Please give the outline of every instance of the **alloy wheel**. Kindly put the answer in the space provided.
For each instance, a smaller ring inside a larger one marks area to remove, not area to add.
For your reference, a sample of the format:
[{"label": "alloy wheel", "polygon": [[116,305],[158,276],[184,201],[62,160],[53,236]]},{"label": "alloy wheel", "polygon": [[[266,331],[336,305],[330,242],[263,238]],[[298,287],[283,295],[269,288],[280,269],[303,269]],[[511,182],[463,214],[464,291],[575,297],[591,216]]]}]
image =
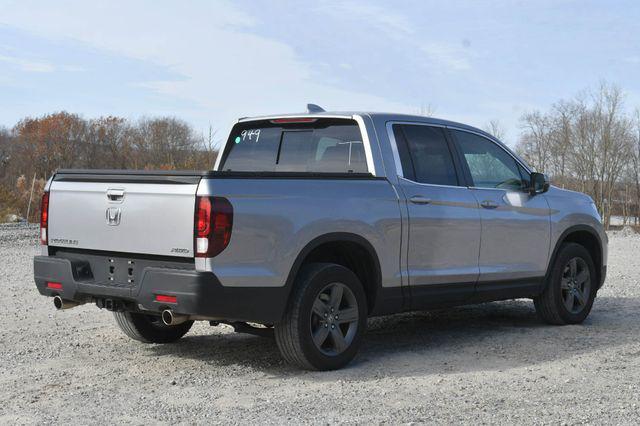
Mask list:
[{"label": "alloy wheel", "polygon": [[335,356],[345,351],[351,344],[355,338],[358,326],[359,311],[355,295],[345,284],[337,282],[328,285],[316,295],[311,313],[311,333],[314,344],[324,355]]},{"label": "alloy wheel", "polygon": [[585,261],[579,257],[573,257],[564,267],[561,280],[561,291],[563,302],[565,307],[570,313],[575,314],[580,313],[588,303],[591,286],[591,279],[589,267]]}]

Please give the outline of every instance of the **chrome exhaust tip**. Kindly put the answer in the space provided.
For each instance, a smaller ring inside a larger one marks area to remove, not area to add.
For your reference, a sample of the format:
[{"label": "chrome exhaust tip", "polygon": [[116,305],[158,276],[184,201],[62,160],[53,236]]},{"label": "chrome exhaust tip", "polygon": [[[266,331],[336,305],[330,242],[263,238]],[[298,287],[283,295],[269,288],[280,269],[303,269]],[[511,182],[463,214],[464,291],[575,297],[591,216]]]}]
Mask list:
[{"label": "chrome exhaust tip", "polygon": [[60,296],[55,296],[53,300],[54,306],[57,310],[60,310],[69,309],[77,306],[81,304],[73,301],[67,300],[62,299]]},{"label": "chrome exhaust tip", "polygon": [[173,326],[181,324],[189,320],[189,316],[185,315],[177,314],[168,309],[163,311],[161,315],[162,321],[165,325],[169,326]]},{"label": "chrome exhaust tip", "polygon": [[61,310],[63,306],[63,301],[61,297],[57,296],[55,296],[53,300],[54,306],[57,310]]}]

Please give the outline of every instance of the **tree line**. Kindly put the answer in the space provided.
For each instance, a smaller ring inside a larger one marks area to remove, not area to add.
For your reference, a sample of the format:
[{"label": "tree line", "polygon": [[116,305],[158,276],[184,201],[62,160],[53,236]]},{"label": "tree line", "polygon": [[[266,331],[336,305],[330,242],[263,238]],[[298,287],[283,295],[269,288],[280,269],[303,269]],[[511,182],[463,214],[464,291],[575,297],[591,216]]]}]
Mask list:
[{"label": "tree line", "polygon": [[[23,119],[10,129],[0,128],[0,222],[6,220],[7,215],[28,216],[30,221],[37,221],[39,202],[46,180],[58,168],[119,169],[211,169],[217,155],[215,133],[210,129],[207,135],[199,135],[186,122],[173,117],[145,118],[135,121],[113,116],[86,119],[76,114],[59,112],[40,117]],[[536,110],[525,113],[520,120],[521,133],[516,145],[517,153],[536,170],[548,174],[554,185],[586,193],[592,197],[608,228],[613,215],[623,217],[623,222],[638,225],[640,220],[640,109],[631,114],[625,106],[622,89],[603,82],[598,88],[585,91],[568,100],[560,100],[545,111]],[[484,129],[502,139],[504,131],[499,122],[493,119]],[[33,199],[29,209],[29,200],[33,192]]]},{"label": "tree line", "polygon": [[[0,128],[0,223],[10,215],[26,217],[28,209],[30,221],[37,221],[40,197],[47,179],[59,168],[116,169],[172,169],[207,170],[212,168],[217,154],[215,147],[215,133],[210,129],[207,135],[198,135],[188,123],[173,117],[145,118],[135,121],[113,116],[86,119],[76,114],[60,112],[35,118],[25,118],[10,129]],[[33,198],[29,208],[29,198]]]},{"label": "tree line", "polygon": [[640,214],[640,109],[630,114],[625,107],[622,89],[603,82],[598,88],[584,91],[571,99],[558,101],[546,111],[532,111],[523,115],[520,121],[522,133],[515,149],[534,168],[549,175],[553,185],[586,193],[594,200],[607,229],[613,215],[622,216],[624,224],[638,225]]}]

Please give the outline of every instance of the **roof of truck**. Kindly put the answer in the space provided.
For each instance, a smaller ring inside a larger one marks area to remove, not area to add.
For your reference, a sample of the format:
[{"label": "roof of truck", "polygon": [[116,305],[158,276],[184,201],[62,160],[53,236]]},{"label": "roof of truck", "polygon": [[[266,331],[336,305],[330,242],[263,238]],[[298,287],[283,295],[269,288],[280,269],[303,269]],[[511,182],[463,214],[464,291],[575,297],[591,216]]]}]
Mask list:
[{"label": "roof of truck", "polygon": [[368,116],[374,121],[397,121],[416,122],[461,128],[477,132],[494,139],[496,138],[481,129],[462,123],[448,120],[425,116],[408,114],[381,112],[359,111],[324,111],[326,112],[312,113],[306,112],[296,113],[274,114],[262,116],[248,117],[239,118],[238,122],[284,118],[351,118],[354,116]]}]

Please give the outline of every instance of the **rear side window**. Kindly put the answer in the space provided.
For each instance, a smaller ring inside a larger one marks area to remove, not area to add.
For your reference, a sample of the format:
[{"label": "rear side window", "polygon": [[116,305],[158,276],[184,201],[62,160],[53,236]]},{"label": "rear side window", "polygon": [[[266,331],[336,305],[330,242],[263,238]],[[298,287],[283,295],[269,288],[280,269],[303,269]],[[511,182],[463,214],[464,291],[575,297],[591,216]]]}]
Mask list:
[{"label": "rear side window", "polygon": [[258,121],[238,124],[233,129],[226,147],[220,170],[229,171],[343,173],[368,173],[362,137],[357,123],[352,120],[326,119],[318,119],[312,122],[292,123],[280,123],[269,121]]},{"label": "rear side window", "polygon": [[458,186],[458,181],[452,155],[442,128],[423,125],[403,125],[397,124],[393,126],[404,176],[419,183]]}]

